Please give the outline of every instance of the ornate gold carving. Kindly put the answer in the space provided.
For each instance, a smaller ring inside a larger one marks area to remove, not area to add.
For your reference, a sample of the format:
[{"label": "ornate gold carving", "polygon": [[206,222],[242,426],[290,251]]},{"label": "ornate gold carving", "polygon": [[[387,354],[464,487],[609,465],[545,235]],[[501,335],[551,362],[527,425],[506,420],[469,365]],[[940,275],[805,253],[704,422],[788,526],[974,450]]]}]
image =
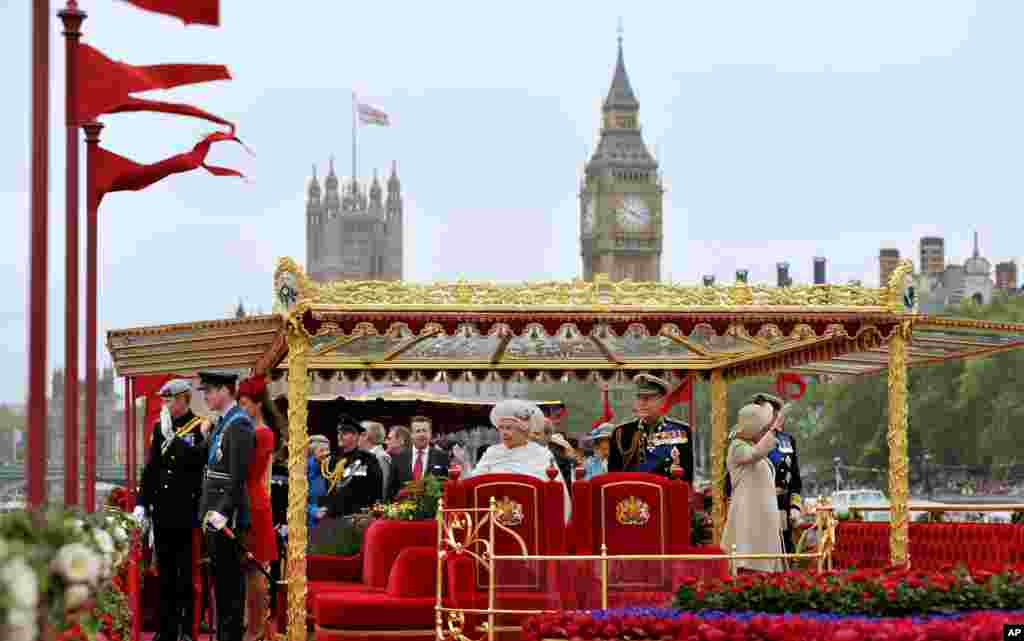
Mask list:
[{"label": "ornate gold carving", "polygon": [[294,311],[299,301],[304,298],[310,282],[299,264],[289,257],[284,257],[279,259],[277,268],[274,274],[274,311],[281,314],[288,314]]},{"label": "ornate gold carving", "polygon": [[[651,309],[762,307],[889,308],[890,290],[836,285],[809,285],[781,288],[743,284],[725,287],[708,287],[655,282],[612,281],[598,273],[593,283],[579,280],[513,284],[462,281],[430,284],[387,281],[341,281],[330,283],[319,283],[309,280],[294,260],[282,258],[275,273],[275,286],[293,279],[298,291],[296,304],[306,301],[348,308],[438,308],[453,307],[463,309],[491,308],[508,309],[522,308],[599,309],[610,307],[631,307]],[[280,312],[295,308],[285,308],[282,303]],[[275,300],[279,300],[279,292],[275,290]]]},{"label": "ornate gold carving", "polygon": [[310,348],[309,338],[297,318],[289,318],[287,324],[288,350],[288,442],[289,460],[287,574],[290,580],[287,607],[288,625],[287,632],[289,641],[307,641],[306,610],[306,581],[307,503],[308,491],[306,450],[307,440],[308,353]]},{"label": "ornate gold carving", "polygon": [[616,506],[616,520],[620,525],[641,527],[647,524],[651,517],[650,507],[647,503],[635,496],[631,496],[618,502]]},{"label": "ornate gold carving", "polygon": [[496,502],[496,522],[507,527],[517,527],[523,523],[525,517],[523,507],[521,504],[508,497],[504,497]]},{"label": "ornate gold carving", "polygon": [[713,370],[710,378],[711,390],[711,416],[712,430],[711,453],[713,506],[712,510],[713,528],[713,541],[716,545],[721,541],[721,537],[724,530],[726,514],[725,509],[725,497],[726,451],[728,431],[727,421],[728,401],[728,388],[722,370]]},{"label": "ornate gold carving", "polygon": [[887,441],[889,449],[889,490],[891,506],[890,547],[891,561],[895,566],[907,563],[909,522],[908,502],[909,496],[907,418],[908,407],[907,398],[907,368],[908,346],[911,334],[910,322],[903,322],[898,325],[889,339],[888,393],[889,400]]},{"label": "ornate gold carving", "polygon": [[887,305],[890,311],[899,313],[916,311],[916,303],[909,310],[904,302],[904,293],[909,284],[909,278],[913,273],[913,263],[908,259],[903,259],[893,271],[890,275],[885,292],[886,293]]}]

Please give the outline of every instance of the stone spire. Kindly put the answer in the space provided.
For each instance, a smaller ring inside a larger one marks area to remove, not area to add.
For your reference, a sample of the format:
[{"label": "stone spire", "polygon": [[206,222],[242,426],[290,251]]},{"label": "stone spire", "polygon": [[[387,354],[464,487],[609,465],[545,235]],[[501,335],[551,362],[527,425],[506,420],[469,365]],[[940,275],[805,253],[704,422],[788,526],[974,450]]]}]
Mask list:
[{"label": "stone spire", "polygon": [[376,207],[380,207],[382,200],[382,190],[377,171],[375,168],[370,190],[370,198],[371,206]]},{"label": "stone spire", "polygon": [[974,233],[974,242],[973,257],[976,258],[980,257],[979,240],[979,236],[977,230]]},{"label": "stone spire", "polygon": [[312,164],[312,176],[308,188],[309,201],[317,200],[315,201],[319,202],[320,195],[320,186],[318,181],[316,164]]},{"label": "stone spire", "polygon": [[397,173],[397,162],[393,160],[391,174],[388,180],[388,189],[389,195],[393,193],[397,194],[401,188],[399,179]]},{"label": "stone spire", "polygon": [[338,179],[335,173],[334,164],[334,157],[330,157],[329,172],[325,182],[324,208],[328,214],[333,213],[337,214],[340,210],[340,196],[338,188]]},{"label": "stone spire", "polygon": [[639,105],[632,88],[624,63],[622,27],[620,22],[618,40],[618,55],[611,85],[603,106],[605,112],[614,110],[625,111],[635,111],[639,109]]}]

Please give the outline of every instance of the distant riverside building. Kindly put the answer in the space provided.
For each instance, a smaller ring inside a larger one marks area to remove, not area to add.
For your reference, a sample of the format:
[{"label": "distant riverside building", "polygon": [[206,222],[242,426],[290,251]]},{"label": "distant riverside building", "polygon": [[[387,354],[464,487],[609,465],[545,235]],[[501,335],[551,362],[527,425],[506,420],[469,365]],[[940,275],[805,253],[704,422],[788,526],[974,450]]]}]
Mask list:
[{"label": "distant riverside building", "polygon": [[1010,292],[1018,289],[1018,267],[1015,261],[1005,261],[997,264],[995,271],[996,289],[1006,292]]},{"label": "distant riverside building", "polygon": [[340,280],[401,280],[403,276],[403,200],[396,165],[392,165],[391,174],[386,183],[386,198],[380,181],[375,173],[367,191],[354,177],[341,184],[335,172],[332,159],[322,195],[315,167],[307,190],[306,225],[306,252],[307,272],[313,280],[321,282]]},{"label": "distant riverside building", "polygon": [[916,284],[920,302],[920,311],[927,313],[935,313],[950,305],[957,305],[966,300],[971,300],[978,304],[989,304],[992,300],[994,288],[991,263],[980,254],[978,235],[975,231],[973,254],[962,264],[949,264],[938,274],[922,271],[918,275]]},{"label": "distant riverside building", "polygon": [[789,273],[790,266],[788,262],[779,262],[777,265],[777,287],[789,287],[792,283]]},{"label": "distant riverside building", "polygon": [[893,272],[898,267],[900,260],[900,253],[898,249],[890,248],[882,248],[879,253],[880,287],[886,287]]},{"label": "distant riverside building", "polygon": [[815,285],[823,285],[827,283],[826,272],[826,257],[815,257],[813,260],[813,281]]},{"label": "distant riverside building", "polygon": [[922,237],[920,240],[920,273],[930,275],[940,275],[944,272],[946,267],[945,258],[945,250],[944,239],[940,237]]}]

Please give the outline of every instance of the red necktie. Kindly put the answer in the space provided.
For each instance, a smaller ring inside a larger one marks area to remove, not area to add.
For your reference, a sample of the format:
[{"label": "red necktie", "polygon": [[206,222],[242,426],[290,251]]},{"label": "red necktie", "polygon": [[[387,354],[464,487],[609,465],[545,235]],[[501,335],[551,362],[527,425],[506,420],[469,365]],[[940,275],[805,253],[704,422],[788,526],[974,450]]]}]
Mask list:
[{"label": "red necktie", "polygon": [[416,459],[413,471],[413,480],[419,481],[421,478],[423,470],[423,450],[417,450]]}]

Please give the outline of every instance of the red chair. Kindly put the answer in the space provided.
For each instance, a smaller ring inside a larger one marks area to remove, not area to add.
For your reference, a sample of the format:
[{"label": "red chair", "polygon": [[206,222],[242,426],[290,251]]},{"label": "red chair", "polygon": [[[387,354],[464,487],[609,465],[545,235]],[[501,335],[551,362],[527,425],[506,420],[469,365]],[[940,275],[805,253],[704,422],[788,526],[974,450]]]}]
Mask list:
[{"label": "red chair", "polygon": [[[495,528],[495,555],[522,555],[524,550],[531,555],[559,555],[565,553],[564,499],[565,485],[556,477],[548,481],[517,474],[488,474],[465,480],[450,481],[445,487],[445,508],[487,510],[493,497],[499,510],[498,521],[515,534]],[[495,571],[496,608],[520,610],[560,609],[555,570],[557,561],[498,561]],[[484,609],[488,607],[490,577],[487,568],[468,555],[455,555],[447,564],[448,601],[454,607],[468,609]],[[522,617],[518,615],[499,616],[499,625],[517,626]],[[467,630],[473,630],[486,616],[467,617]],[[489,525],[483,525],[478,534],[485,542],[489,536]],[[471,514],[475,524],[486,517],[486,512],[476,512]],[[480,552],[483,548],[476,546],[473,551]]]},{"label": "red chair", "polygon": [[311,555],[307,557],[307,607],[318,641],[329,639],[338,640],[374,637],[430,638],[434,635],[433,624],[436,587],[436,522],[432,520],[414,521],[376,520],[365,531],[361,554],[353,557],[338,557]]},{"label": "red chair", "polygon": [[[645,473],[609,473],[575,484],[573,495],[573,525],[570,537],[572,553],[580,555],[599,555],[604,545],[608,555],[647,554],[659,555],[680,554],[722,554],[718,546],[695,547],[691,543],[691,491],[688,483]],[[609,588],[623,605],[635,605],[652,594],[662,594],[670,599],[683,576],[725,577],[729,566],[724,560],[694,561],[626,561],[610,563]],[[594,585],[597,564],[579,564],[577,578]],[[599,607],[599,603],[587,603],[588,598],[577,589],[576,607]],[[583,585],[584,589],[592,595],[594,588]],[[629,602],[632,596],[636,596],[636,603]]]}]

